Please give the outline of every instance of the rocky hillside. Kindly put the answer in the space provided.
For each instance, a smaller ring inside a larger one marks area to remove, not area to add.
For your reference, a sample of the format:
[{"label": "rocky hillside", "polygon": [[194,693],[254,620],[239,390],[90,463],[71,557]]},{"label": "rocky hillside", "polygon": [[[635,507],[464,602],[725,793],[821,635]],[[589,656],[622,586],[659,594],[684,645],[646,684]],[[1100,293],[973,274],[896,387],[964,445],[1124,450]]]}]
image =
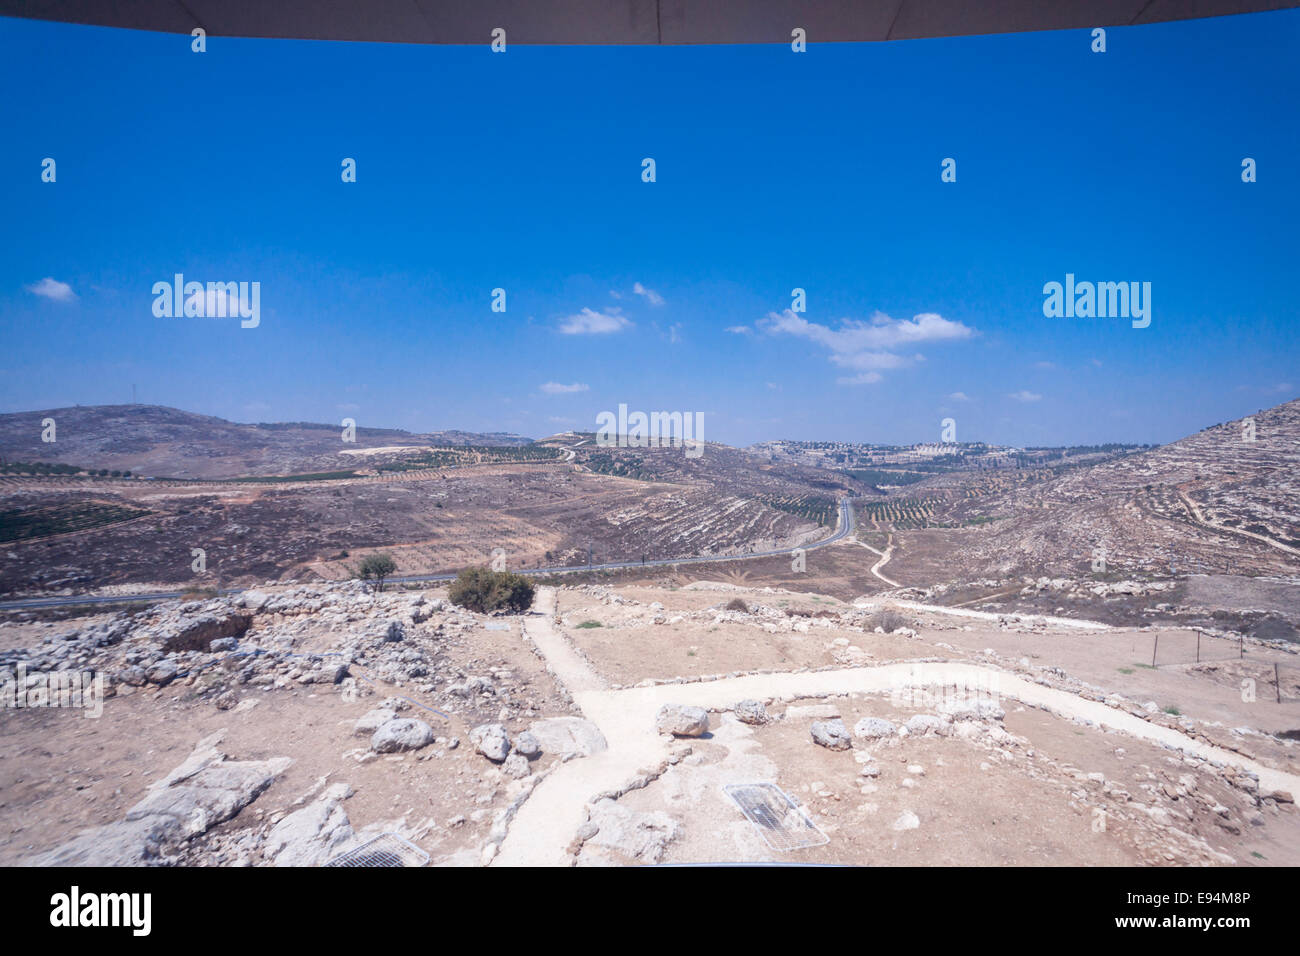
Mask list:
[{"label": "rocky hillside", "polygon": [[1103,548],[1109,565],[1129,570],[1196,568],[1225,571],[1300,572],[1300,399],[1265,410],[1248,419],[1220,424],[1158,449],[1064,474],[1057,478],[1011,491],[1004,495],[974,500],[965,507],[964,518],[993,520],[983,529],[960,537],[966,562],[999,570],[1057,571],[1089,569],[1096,553]]}]

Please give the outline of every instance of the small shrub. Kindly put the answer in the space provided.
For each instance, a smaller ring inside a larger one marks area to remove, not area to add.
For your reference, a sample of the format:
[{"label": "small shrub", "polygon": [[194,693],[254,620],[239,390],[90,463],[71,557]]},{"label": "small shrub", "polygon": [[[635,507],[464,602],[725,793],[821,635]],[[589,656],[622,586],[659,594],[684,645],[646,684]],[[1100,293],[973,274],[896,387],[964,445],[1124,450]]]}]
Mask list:
[{"label": "small shrub", "polygon": [[577,625],[578,628],[586,629],[603,627],[602,623],[598,621],[589,619],[584,621]]},{"label": "small shrub", "polygon": [[724,606],[726,610],[736,611],[744,613],[748,613],[749,609],[746,603],[738,597],[733,599]]},{"label": "small shrub", "polygon": [[521,575],[503,571],[499,572],[483,567],[471,567],[461,571],[449,589],[449,598],[454,604],[479,613],[487,613],[501,609],[517,612],[525,611],[532,605],[535,591],[533,584]]}]

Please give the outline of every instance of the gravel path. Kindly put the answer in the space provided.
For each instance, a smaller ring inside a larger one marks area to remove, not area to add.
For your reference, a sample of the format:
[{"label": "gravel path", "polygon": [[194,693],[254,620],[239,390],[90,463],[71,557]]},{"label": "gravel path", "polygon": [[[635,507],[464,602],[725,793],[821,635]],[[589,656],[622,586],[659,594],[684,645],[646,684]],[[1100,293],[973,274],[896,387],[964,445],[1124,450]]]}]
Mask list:
[{"label": "gravel path", "polygon": [[[554,589],[539,589],[538,606],[544,614],[529,621],[528,633],[586,717],[600,727],[610,749],[594,756],[572,759],[540,783],[515,817],[493,865],[567,865],[572,861],[566,851],[583,819],[587,802],[598,793],[624,788],[634,777],[660,767],[669,755],[668,742],[654,730],[657,710],[667,702],[724,711],[743,699],[782,700],[829,695],[888,692],[911,686],[966,686],[1047,710],[1062,717],[1089,720],[1101,727],[1254,772],[1259,776],[1261,789],[1300,793],[1300,776],[1280,771],[1114,708],[992,668],[956,662],[918,662],[814,672],[765,674],[690,683],[607,691],[591,667],[553,626]],[[1077,627],[1092,622],[1063,621]]]}]

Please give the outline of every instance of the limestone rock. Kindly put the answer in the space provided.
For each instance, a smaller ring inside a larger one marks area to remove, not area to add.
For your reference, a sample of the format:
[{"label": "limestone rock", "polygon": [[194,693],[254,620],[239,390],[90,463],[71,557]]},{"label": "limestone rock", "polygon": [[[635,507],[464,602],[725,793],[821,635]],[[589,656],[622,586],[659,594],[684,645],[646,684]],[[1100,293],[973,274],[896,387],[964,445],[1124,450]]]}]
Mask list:
[{"label": "limestone rock", "polygon": [[535,721],[530,725],[529,733],[536,738],[544,752],[561,756],[573,754],[587,756],[607,750],[608,745],[598,727],[592,722],[576,717],[559,717]]},{"label": "limestone rock", "polygon": [[433,742],[435,735],[431,727],[425,722],[409,718],[396,718],[383,724],[376,730],[371,739],[371,749],[379,753],[392,753],[419,749]]},{"label": "limestone rock", "polygon": [[891,722],[882,718],[872,717],[866,717],[859,720],[855,725],[853,731],[855,736],[868,739],[878,739],[892,737],[898,732],[896,726]]},{"label": "limestone rock", "polygon": [[511,742],[505,728],[500,724],[486,724],[477,726],[471,730],[470,737],[475,746],[477,751],[495,762],[503,762],[511,752]]},{"label": "limestone rock", "polygon": [[538,757],[543,751],[542,745],[534,733],[526,731],[516,737],[513,748],[514,752],[519,754],[526,758]]},{"label": "limestone rock", "polygon": [[698,737],[708,733],[708,712],[702,708],[681,705],[667,704],[660,708],[656,718],[656,728],[660,733],[681,736]]},{"label": "limestone rock", "polygon": [[851,738],[847,728],[841,719],[837,718],[832,720],[814,722],[811,726],[811,735],[814,742],[829,749],[836,750],[848,750],[851,746]]},{"label": "limestone rock", "polygon": [[352,788],[344,782],[329,787],[317,800],[286,816],[271,829],[263,849],[263,856],[275,866],[320,866],[340,852],[346,844],[354,840],[354,833],[342,802],[352,794]]}]

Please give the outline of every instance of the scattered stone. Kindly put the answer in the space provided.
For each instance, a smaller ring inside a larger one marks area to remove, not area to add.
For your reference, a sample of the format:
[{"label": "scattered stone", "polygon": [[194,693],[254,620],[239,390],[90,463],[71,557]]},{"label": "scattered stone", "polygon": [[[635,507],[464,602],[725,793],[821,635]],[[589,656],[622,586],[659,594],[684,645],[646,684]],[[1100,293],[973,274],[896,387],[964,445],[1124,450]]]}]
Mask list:
[{"label": "scattered stone", "polygon": [[531,771],[528,760],[525,756],[518,752],[514,752],[507,756],[502,764],[502,771],[511,778],[518,779],[528,776]]},{"label": "scattered stone", "polygon": [[709,732],[708,712],[702,708],[669,704],[661,707],[656,718],[656,727],[660,733],[680,736],[699,737]]},{"label": "scattered stone", "polygon": [[680,834],[680,825],[664,812],[636,812],[607,798],[599,801],[591,808],[589,825],[596,827],[596,832],[586,838],[583,848],[583,857],[590,856],[593,848],[606,853],[613,852],[630,862],[656,863],[660,861],[666,847]]},{"label": "scattered stone", "polygon": [[146,672],[146,677],[149,683],[165,686],[173,681],[179,672],[176,664],[169,660],[161,660]]},{"label": "scattered stone", "polygon": [[538,757],[543,751],[541,744],[535,734],[526,731],[518,735],[514,742],[514,752],[526,758]]},{"label": "scattered stone", "polygon": [[319,866],[340,853],[346,844],[354,840],[354,833],[347,814],[342,805],[344,800],[352,795],[352,789],[347,783],[336,783],[315,801],[289,814],[276,823],[268,835],[263,850],[263,856],[275,866]]},{"label": "scattered stone", "polygon": [[589,756],[607,749],[607,742],[596,725],[589,721],[575,717],[560,717],[535,721],[530,725],[529,732],[540,744],[544,752],[561,756]]},{"label": "scattered stone", "polygon": [[904,831],[917,829],[920,825],[920,821],[917,815],[910,810],[906,810],[897,818],[891,826],[894,831]]},{"label": "scattered stone", "polygon": [[470,737],[475,746],[477,751],[493,761],[498,763],[504,761],[511,751],[511,742],[503,725],[499,724],[487,724],[477,726],[471,730]]},{"label": "scattered stone", "polygon": [[188,758],[165,777],[151,785],[144,798],[128,811],[124,820],[84,830],[67,843],[30,861],[33,865],[65,867],[136,866],[161,862],[169,846],[176,846],[235,816],[261,794],[293,761],[286,757],[260,761],[231,761],[216,747],[225,732],[219,731],[200,741]]},{"label": "scattered stone", "polygon": [[767,723],[769,719],[764,702],[746,699],[741,701],[734,705],[733,712],[737,719],[744,723],[752,725],[761,725]]},{"label": "scattered stone", "polygon": [[834,750],[848,750],[851,746],[851,737],[841,718],[827,721],[817,721],[812,724],[810,730],[813,741],[821,746]]},{"label": "scattered stone", "polygon": [[375,732],[371,739],[371,749],[378,753],[393,753],[419,749],[433,742],[435,735],[430,725],[422,721],[409,718],[395,718],[381,725]]},{"label": "scattered stone", "polygon": [[354,735],[358,736],[371,737],[381,726],[397,718],[395,711],[385,708],[377,708],[369,711],[357,720],[354,725]]},{"label": "scattered stone", "polygon": [[854,735],[861,738],[870,739],[878,739],[891,737],[895,735],[897,731],[896,725],[885,719],[874,717],[866,717],[859,720],[853,728]]},{"label": "scattered stone", "polygon": [[932,734],[943,734],[947,732],[947,723],[941,718],[933,715],[917,714],[909,718],[904,725],[909,735],[922,736]]}]

